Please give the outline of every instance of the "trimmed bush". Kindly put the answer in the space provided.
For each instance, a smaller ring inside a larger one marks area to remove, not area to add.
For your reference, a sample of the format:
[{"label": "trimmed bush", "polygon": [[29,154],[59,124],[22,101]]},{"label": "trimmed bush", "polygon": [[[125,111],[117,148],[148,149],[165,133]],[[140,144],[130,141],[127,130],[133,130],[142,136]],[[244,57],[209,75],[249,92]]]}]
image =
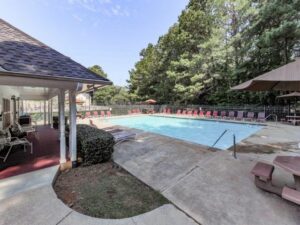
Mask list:
[{"label": "trimmed bush", "polygon": [[83,165],[90,165],[99,163],[104,162],[110,160],[113,152],[113,147],[115,143],[112,134],[102,130],[92,127],[88,125],[77,125],[77,147],[79,155],[83,158]]}]

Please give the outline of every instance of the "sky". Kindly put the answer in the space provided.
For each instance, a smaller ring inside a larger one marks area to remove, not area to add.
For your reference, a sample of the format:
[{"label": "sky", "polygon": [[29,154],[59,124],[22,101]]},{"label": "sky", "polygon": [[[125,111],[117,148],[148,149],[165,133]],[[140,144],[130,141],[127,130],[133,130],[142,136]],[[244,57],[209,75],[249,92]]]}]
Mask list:
[{"label": "sky", "polygon": [[178,17],[187,4],[189,0],[0,0],[0,17],[35,38],[69,57],[87,67],[97,64],[101,66],[108,75],[108,77],[116,85],[127,85],[126,81],[129,77],[128,71],[133,68],[135,63],[140,59],[139,54],[142,49],[147,47],[148,43],[156,43],[159,37],[167,32],[169,27],[175,23]]}]

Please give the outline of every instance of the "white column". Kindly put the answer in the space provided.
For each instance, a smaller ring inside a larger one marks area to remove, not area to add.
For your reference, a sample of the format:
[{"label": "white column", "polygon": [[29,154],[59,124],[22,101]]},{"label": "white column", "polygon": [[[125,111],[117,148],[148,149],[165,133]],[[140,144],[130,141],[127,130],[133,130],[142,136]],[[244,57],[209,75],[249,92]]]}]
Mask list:
[{"label": "white column", "polygon": [[16,97],[15,96],[11,96],[13,97],[11,98],[13,102],[13,125],[16,121]]},{"label": "white column", "polygon": [[51,99],[50,102],[50,125],[52,129],[53,127],[53,99]]},{"label": "white column", "polygon": [[48,100],[48,104],[47,117],[47,123],[49,126],[51,122],[50,121],[50,115],[51,117],[50,113],[51,109],[50,108],[50,101],[52,100]]},{"label": "white column", "polygon": [[44,115],[44,125],[46,125],[47,121],[47,115],[46,104],[46,100],[44,100],[44,111],[43,109]]},{"label": "white column", "polygon": [[65,90],[61,89],[59,91],[59,121],[60,139],[60,162],[61,164],[66,162],[66,150],[65,133],[65,114],[64,110],[65,102]]},{"label": "white column", "polygon": [[70,90],[69,93],[69,99],[70,115],[69,119],[70,123],[69,140],[69,151],[71,155],[72,166],[73,168],[76,167],[77,161],[77,140],[76,135],[77,131],[76,126],[76,111],[77,113],[76,106],[76,91],[72,90]]}]

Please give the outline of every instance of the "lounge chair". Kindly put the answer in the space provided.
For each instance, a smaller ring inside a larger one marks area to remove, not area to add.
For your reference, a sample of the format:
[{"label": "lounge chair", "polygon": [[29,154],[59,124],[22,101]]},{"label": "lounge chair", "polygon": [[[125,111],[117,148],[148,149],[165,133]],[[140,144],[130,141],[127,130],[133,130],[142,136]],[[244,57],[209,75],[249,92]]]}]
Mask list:
[{"label": "lounge chair", "polygon": [[91,112],[86,112],[85,115],[86,118],[91,118]]},{"label": "lounge chair", "polygon": [[182,113],[182,115],[186,115],[187,111],[186,113],[186,110],[183,110]]},{"label": "lounge chair", "polygon": [[7,153],[3,156],[0,156],[3,160],[3,162],[7,162],[6,161],[14,146],[17,146],[22,145],[25,153],[26,151],[26,147],[29,146],[30,148],[30,153],[33,154],[33,148],[32,143],[27,140],[26,138],[22,138],[12,137],[10,132],[9,129],[6,129],[3,133],[6,135],[0,138],[0,151],[5,150],[7,149]]},{"label": "lounge chair", "polygon": [[213,111],[213,113],[212,117],[214,118],[218,118],[218,111]]},{"label": "lounge chair", "polygon": [[139,109],[136,109],[136,113],[139,114],[141,113]]},{"label": "lounge chair", "polygon": [[205,117],[210,118],[211,118],[211,111],[207,111],[205,115]]},{"label": "lounge chair", "polygon": [[201,110],[200,109],[199,117],[204,117],[204,112]]},{"label": "lounge chair", "polygon": [[194,110],[193,115],[194,117],[198,116],[198,110]]},{"label": "lounge chair", "polygon": [[131,140],[135,139],[136,135],[136,133],[128,131],[123,131],[125,130],[118,132],[110,132],[114,137],[115,143],[118,144],[122,142]]},{"label": "lounge chair", "polygon": [[97,111],[94,111],[93,114],[94,117],[99,117],[99,115]]},{"label": "lounge chair", "polygon": [[189,110],[187,114],[188,116],[192,116],[193,111],[191,110]]},{"label": "lounge chair", "polygon": [[244,118],[244,111],[238,111],[237,113],[237,117],[234,118],[237,120],[243,120]]},{"label": "lounge chair", "polygon": [[163,113],[166,114],[167,113],[167,109],[163,109]]},{"label": "lounge chair", "polygon": [[226,118],[226,111],[221,111],[221,113],[219,117],[219,118],[224,119]]},{"label": "lounge chair", "polygon": [[106,114],[107,117],[111,117],[111,111],[107,111]]},{"label": "lounge chair", "polygon": [[260,112],[258,113],[257,122],[265,122],[266,121],[266,117],[265,112]]},{"label": "lounge chair", "polygon": [[101,117],[105,117],[105,112],[103,111],[100,112],[101,114],[100,113]]},{"label": "lounge chair", "polygon": [[176,116],[177,115],[181,115],[181,110],[177,110]]},{"label": "lounge chair", "polygon": [[244,119],[248,121],[253,121],[254,119],[254,112],[249,112],[247,113],[247,117]]},{"label": "lounge chair", "polygon": [[132,114],[131,110],[128,110],[128,115],[131,115]]},{"label": "lounge chair", "polygon": [[233,111],[229,111],[228,116],[228,117],[225,118],[227,119],[234,119],[235,117],[235,112]]},{"label": "lounge chair", "polygon": [[171,109],[169,109],[171,108],[167,109],[167,114],[171,114]]}]

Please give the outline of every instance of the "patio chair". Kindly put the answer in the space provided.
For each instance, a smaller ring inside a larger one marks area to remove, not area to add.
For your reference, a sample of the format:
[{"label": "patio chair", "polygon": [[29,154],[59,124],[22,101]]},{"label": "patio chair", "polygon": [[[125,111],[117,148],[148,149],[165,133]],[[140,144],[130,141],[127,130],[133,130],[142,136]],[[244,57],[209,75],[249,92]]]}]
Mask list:
[{"label": "patio chair", "polygon": [[199,117],[204,117],[204,111],[200,110]]},{"label": "patio chair", "polygon": [[167,109],[167,114],[171,114],[171,109],[169,109],[171,108]]},{"label": "patio chair", "polygon": [[167,109],[163,109],[163,113],[166,114],[167,113]]},{"label": "patio chair", "polygon": [[198,116],[198,110],[194,110],[193,115],[194,117]]},{"label": "patio chair", "polygon": [[27,140],[26,138],[22,138],[12,137],[10,132],[8,128],[4,131],[5,137],[0,138],[0,152],[7,149],[7,153],[3,156],[0,156],[3,160],[5,163],[12,150],[14,146],[23,146],[24,152],[26,152],[26,147],[29,146],[30,148],[30,153],[33,154],[33,148],[32,143]]},{"label": "patio chair", "polygon": [[105,112],[103,111],[101,111],[100,114],[101,117],[105,117]]},{"label": "patio chair", "polygon": [[182,112],[182,115],[186,115],[187,113],[186,109],[185,111],[184,109]]},{"label": "patio chair", "polygon": [[181,115],[181,110],[177,110],[177,114],[176,112],[177,115]]},{"label": "patio chair", "polygon": [[266,122],[266,117],[265,112],[259,112],[257,118],[257,122]]},{"label": "patio chair", "polygon": [[235,117],[235,112],[233,111],[229,111],[228,116],[228,117],[225,118],[227,119],[234,119]]},{"label": "patio chair", "polygon": [[234,118],[237,120],[243,120],[244,118],[244,111],[238,111],[237,113],[237,117]]},{"label": "patio chair", "polygon": [[14,123],[14,124],[8,127],[9,132],[11,137],[22,138],[26,137],[27,135],[27,134],[17,122]]},{"label": "patio chair", "polygon": [[253,121],[254,119],[254,112],[249,112],[247,113],[247,117],[244,119],[248,121]]},{"label": "patio chair", "polygon": [[94,117],[99,117],[99,115],[97,111],[94,111],[93,114]]},{"label": "patio chair", "polygon": [[91,112],[85,112],[85,117],[87,118],[91,118]]},{"label": "patio chair", "polygon": [[213,115],[212,116],[213,118],[217,118],[218,116],[218,111],[213,111]]},{"label": "patio chair", "polygon": [[219,117],[219,118],[224,119],[226,118],[226,111],[221,111],[221,113]]},{"label": "patio chair", "polygon": [[211,115],[211,111],[207,111],[205,115],[205,117],[209,118],[213,117]]},{"label": "patio chair", "polygon": [[111,111],[107,111],[106,114],[107,117],[111,117]]},{"label": "patio chair", "polygon": [[188,116],[192,116],[193,112],[192,110],[189,110],[187,114]]}]

